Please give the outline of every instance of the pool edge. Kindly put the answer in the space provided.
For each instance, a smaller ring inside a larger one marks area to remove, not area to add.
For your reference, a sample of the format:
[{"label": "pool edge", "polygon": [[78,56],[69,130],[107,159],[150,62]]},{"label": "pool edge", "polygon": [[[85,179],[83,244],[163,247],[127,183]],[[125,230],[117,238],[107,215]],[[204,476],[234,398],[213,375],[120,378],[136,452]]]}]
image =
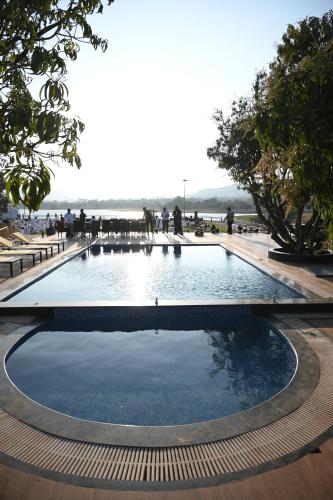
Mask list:
[{"label": "pool edge", "polygon": [[177,446],[204,443],[233,437],[269,424],[288,414],[300,406],[314,390],[319,380],[320,370],[318,357],[299,332],[291,328],[285,323],[266,316],[261,318],[268,322],[291,342],[297,353],[299,367],[294,377],[287,387],[271,399],[249,410],[227,417],[195,424],[161,427],[163,426],[151,427],[129,426],[91,422],[67,416],[46,408],[39,404],[32,401],[14,386],[7,376],[4,363],[7,354],[14,348],[15,344],[31,332],[11,334],[7,339],[1,342],[0,353],[2,361],[0,371],[0,406],[11,415],[26,423],[44,431],[53,434],[69,439],[101,444],[109,444],[121,446],[162,447]]}]

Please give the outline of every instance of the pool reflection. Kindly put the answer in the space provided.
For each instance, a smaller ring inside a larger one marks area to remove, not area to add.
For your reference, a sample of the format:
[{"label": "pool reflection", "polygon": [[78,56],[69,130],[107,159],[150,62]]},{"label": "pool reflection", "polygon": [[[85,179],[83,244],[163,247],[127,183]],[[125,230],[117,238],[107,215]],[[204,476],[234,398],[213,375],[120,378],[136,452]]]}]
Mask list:
[{"label": "pool reflection", "polygon": [[168,330],[156,327],[150,330],[130,331],[69,331],[55,330],[38,332],[21,345],[9,357],[6,364],[8,375],[21,391],[32,399],[50,408],[78,418],[131,425],[177,425],[219,418],[250,408],[272,397],[287,385],[293,375],[296,364],[295,356],[286,341],[278,334],[269,329],[264,323],[254,322],[249,318],[248,325],[239,327],[239,321],[235,319],[235,327],[227,327],[211,330]]}]

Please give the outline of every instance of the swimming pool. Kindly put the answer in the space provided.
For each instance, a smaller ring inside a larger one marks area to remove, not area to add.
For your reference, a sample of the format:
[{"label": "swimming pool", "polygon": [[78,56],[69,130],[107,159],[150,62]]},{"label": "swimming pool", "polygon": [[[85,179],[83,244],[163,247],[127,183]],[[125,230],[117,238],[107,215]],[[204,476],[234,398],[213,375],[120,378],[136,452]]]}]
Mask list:
[{"label": "swimming pool", "polygon": [[173,245],[151,246],[128,245],[124,246],[116,246],[92,247],[91,251],[84,252],[8,300],[15,302],[32,302],[81,300],[86,301],[115,300],[129,300],[133,301],[162,299],[173,300],[243,299],[300,298],[302,294],[266,274],[218,245],[207,246]]},{"label": "swimming pool", "polygon": [[242,318],[220,319],[213,328],[211,323],[208,329],[156,329],[119,331],[110,329],[105,322],[97,322],[95,331],[87,331],[79,321],[72,325],[73,331],[61,329],[67,323],[51,322],[38,330],[10,354],[6,362],[6,368],[11,381],[31,399],[53,410],[81,419],[118,424],[145,426],[169,426],[195,423],[216,419],[247,410],[275,396],[288,384],[294,375],[297,363],[296,355],[285,337],[265,322],[251,316]]}]

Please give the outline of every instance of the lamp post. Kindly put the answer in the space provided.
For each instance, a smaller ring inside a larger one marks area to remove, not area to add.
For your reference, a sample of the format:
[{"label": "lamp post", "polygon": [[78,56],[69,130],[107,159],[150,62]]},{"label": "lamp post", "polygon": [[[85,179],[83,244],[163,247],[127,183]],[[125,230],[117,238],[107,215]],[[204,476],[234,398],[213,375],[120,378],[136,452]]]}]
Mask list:
[{"label": "lamp post", "polygon": [[184,223],[185,221],[185,212],[186,214],[185,209],[185,188],[187,180],[188,179],[183,179],[184,187]]}]

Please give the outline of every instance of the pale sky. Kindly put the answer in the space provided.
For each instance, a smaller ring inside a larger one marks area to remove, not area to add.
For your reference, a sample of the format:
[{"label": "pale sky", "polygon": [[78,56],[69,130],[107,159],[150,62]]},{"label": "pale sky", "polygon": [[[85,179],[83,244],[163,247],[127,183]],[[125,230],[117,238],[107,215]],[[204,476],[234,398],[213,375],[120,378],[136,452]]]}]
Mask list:
[{"label": "pale sky", "polygon": [[117,0],[109,7],[105,8],[103,15],[95,15],[89,19],[96,32],[110,41],[106,54],[84,45],[76,62],[70,65],[67,80],[72,113],[80,117],[87,126],[80,139],[79,151],[83,165],[81,171],[67,166],[56,168],[52,191],[48,198],[60,200],[156,197],[183,195],[183,179],[188,179],[185,192],[189,194],[204,188],[224,186],[233,182],[206,156],[206,149],[214,144],[218,132],[211,118],[215,108],[221,108],[227,113],[233,100],[250,93],[256,71],[266,67],[275,55],[275,48],[289,23],[293,24],[307,16],[322,16],[332,5],[331,1],[320,0],[147,0]]}]

